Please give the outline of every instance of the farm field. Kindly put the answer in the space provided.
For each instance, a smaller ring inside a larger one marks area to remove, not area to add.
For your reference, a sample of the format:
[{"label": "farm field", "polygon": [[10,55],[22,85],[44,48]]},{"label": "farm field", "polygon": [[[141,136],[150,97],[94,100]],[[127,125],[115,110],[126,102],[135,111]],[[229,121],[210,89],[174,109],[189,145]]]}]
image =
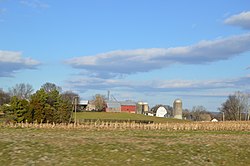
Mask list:
[{"label": "farm field", "polygon": [[[163,118],[143,115],[141,114],[121,113],[116,113],[98,112],[77,112],[76,117],[77,115],[77,120],[80,121],[84,119],[95,119],[103,120],[101,119],[110,120],[129,120],[131,121],[136,120],[147,121],[151,121],[155,123],[162,123],[177,122],[179,123],[190,122],[185,120],[181,120],[170,118]],[[73,113],[73,117],[74,119],[74,115]]]},{"label": "farm field", "polygon": [[22,128],[18,128],[0,127],[0,161],[1,165],[165,165],[233,165],[250,165],[250,132],[246,131],[177,131],[155,130],[95,130],[73,129],[60,129],[56,128],[48,129]]}]

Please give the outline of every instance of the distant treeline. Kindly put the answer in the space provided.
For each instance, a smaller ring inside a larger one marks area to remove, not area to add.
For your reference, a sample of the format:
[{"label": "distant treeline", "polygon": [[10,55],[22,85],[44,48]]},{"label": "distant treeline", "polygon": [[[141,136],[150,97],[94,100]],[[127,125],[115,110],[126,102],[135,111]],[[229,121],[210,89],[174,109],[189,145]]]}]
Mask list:
[{"label": "distant treeline", "polygon": [[38,90],[32,94],[33,88],[28,84],[17,84],[16,86],[9,90],[11,92],[6,93],[1,89],[1,105],[0,109],[4,117],[6,122],[37,122],[42,123],[47,122],[64,123],[69,122],[71,118],[70,118],[72,110],[72,99],[77,95],[73,93],[64,92],[66,93],[61,93],[61,88],[51,83],[46,83]]}]

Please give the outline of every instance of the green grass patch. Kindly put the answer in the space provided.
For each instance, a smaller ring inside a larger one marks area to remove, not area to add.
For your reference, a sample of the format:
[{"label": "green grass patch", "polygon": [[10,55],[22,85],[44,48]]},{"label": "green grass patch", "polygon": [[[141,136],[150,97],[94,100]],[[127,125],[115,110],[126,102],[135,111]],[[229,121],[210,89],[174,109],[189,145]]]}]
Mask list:
[{"label": "green grass patch", "polygon": [[115,121],[148,121],[156,123],[165,123],[178,122],[182,123],[186,122],[190,122],[185,120],[181,120],[170,118],[165,118],[148,116],[140,114],[122,113],[116,113],[98,112],[77,112],[76,117],[77,115],[77,120],[82,121],[85,119],[89,120],[93,119],[94,120],[103,120],[108,121],[106,120]]},{"label": "green grass patch", "polygon": [[21,129],[7,128],[0,128],[0,161],[1,165],[91,165],[180,165],[225,165],[229,166],[246,165],[250,165],[250,146],[249,148],[250,141],[249,132],[211,132],[183,131],[169,132],[162,130],[149,130],[145,131],[139,130],[118,130],[114,131],[100,130],[92,130],[90,131],[75,129],[68,130],[64,129],[35,129],[25,128]]}]

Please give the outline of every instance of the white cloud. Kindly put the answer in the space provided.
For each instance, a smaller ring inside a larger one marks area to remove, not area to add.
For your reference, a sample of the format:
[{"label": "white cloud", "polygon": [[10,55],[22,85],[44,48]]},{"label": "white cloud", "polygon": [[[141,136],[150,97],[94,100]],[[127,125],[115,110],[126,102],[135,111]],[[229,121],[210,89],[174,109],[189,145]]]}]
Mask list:
[{"label": "white cloud", "polygon": [[34,69],[37,65],[41,64],[39,62],[33,59],[29,58],[23,58],[21,52],[7,51],[0,50],[0,77],[8,77],[12,76],[14,72],[19,70],[26,69]]},{"label": "white cloud", "polygon": [[102,74],[103,75],[111,77],[109,78],[119,75],[128,74],[132,74],[140,72],[147,72],[152,70],[157,69],[165,68],[171,65],[176,63],[187,64],[200,64],[213,62],[228,59],[238,55],[245,52],[250,51],[250,34],[244,34],[242,35],[234,36],[226,38],[209,41],[202,41],[196,44],[189,46],[169,48],[151,48],[147,49],[125,50],[118,50],[99,54],[92,56],[88,56],[76,57],[68,60],[65,62],[75,68],[82,69],[96,74],[92,75],[99,75],[100,78]]},{"label": "white cloud", "polygon": [[67,82],[72,88],[79,91],[84,90],[115,90],[113,89],[124,90],[134,92],[181,92],[185,91],[190,92],[197,91],[198,92],[209,90],[224,89],[222,90],[229,89],[241,89],[241,88],[245,89],[250,83],[250,76],[247,76],[234,79],[209,80],[163,80],[141,81],[132,81],[112,79],[92,78],[86,78],[72,79]]},{"label": "white cloud", "polygon": [[242,27],[244,29],[250,29],[250,11],[245,11],[247,12],[243,12],[232,16],[228,18],[223,22],[226,24],[233,25]]}]

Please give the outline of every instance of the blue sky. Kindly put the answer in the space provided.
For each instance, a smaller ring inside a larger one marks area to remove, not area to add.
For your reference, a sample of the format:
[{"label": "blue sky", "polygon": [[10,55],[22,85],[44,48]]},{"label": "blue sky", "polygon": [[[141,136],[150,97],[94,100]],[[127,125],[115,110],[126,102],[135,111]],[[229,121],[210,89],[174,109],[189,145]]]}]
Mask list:
[{"label": "blue sky", "polygon": [[95,93],[107,94],[108,89],[119,100],[147,101],[152,107],[156,104],[165,104],[172,105],[174,99],[181,98],[186,109],[198,105],[203,105],[210,111],[216,111],[229,95],[237,91],[250,92],[250,4],[248,0],[208,0],[204,1],[192,0],[153,0],[76,0],[72,1],[46,0],[0,0],[0,88],[6,90],[18,83],[30,83],[36,91],[46,82],[51,82],[60,86],[65,90],[71,90],[80,94],[83,99],[91,99]]}]

